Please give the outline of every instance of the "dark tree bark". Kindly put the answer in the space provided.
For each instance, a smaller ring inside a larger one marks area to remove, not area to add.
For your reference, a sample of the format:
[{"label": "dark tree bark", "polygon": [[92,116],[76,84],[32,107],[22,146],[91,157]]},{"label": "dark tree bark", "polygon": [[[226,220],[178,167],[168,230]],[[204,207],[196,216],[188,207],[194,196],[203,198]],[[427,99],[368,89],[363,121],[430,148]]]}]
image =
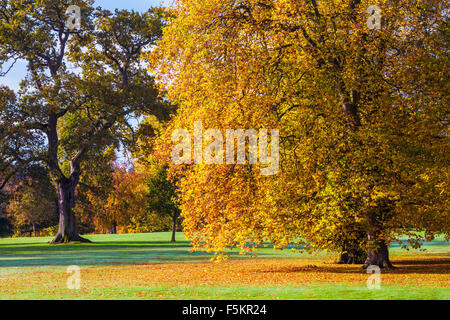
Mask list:
[{"label": "dark tree bark", "polygon": [[81,159],[85,152],[85,148],[81,148],[79,152],[74,156],[70,162],[70,176],[66,177],[63,173],[59,165],[58,156],[58,147],[59,141],[57,127],[58,115],[52,113],[49,119],[49,123],[46,131],[49,143],[48,150],[48,163],[51,174],[57,186],[59,219],[59,230],[55,237],[50,243],[54,244],[76,242],[91,242],[79,236],[76,225],[76,218],[73,209],[75,205],[75,199],[74,194],[81,174],[80,163]]},{"label": "dark tree bark", "polygon": [[380,220],[377,214],[369,214],[367,233],[369,247],[366,260],[364,264],[364,268],[368,268],[370,266],[377,266],[382,269],[383,268],[390,269],[394,268],[390,261],[389,256],[389,252],[388,247],[384,239],[380,235],[380,230],[383,230],[380,226]]},{"label": "dark tree bark", "polygon": [[385,268],[386,269],[390,269],[394,268],[390,261],[389,256],[389,252],[388,247],[385,243],[381,241],[377,241],[369,251],[367,255],[367,258],[364,264],[364,268],[367,268],[374,265],[380,267],[381,269]]},{"label": "dark tree bark", "polygon": [[114,221],[112,224],[111,228],[110,229],[110,234],[117,234],[117,223]]},{"label": "dark tree bark", "polygon": [[51,243],[59,243],[82,242],[90,242],[90,241],[80,236],[77,231],[76,223],[76,219],[75,215],[73,211],[74,203],[74,195],[76,184],[72,179],[68,179],[65,181],[61,181],[57,182],[58,196],[59,222],[59,229],[57,234]]},{"label": "dark tree bark", "polygon": [[[351,131],[355,132],[361,127],[361,119],[359,115],[358,110],[360,95],[358,91],[352,89],[351,94],[348,94],[343,81],[339,83],[339,88],[341,103],[341,107],[347,119],[347,125]],[[367,253],[361,246],[362,240],[365,236],[365,232],[358,232],[357,239],[345,241],[343,246],[341,255],[338,264],[363,264]],[[336,62],[334,65],[340,67]]]}]

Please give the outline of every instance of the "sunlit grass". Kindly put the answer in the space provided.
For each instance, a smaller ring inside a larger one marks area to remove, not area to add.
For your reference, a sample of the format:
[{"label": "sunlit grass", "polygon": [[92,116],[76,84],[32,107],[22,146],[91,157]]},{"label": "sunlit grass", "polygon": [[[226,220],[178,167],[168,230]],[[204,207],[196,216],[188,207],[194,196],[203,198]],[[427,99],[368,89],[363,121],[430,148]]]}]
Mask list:
[{"label": "sunlit grass", "polygon": [[[289,251],[276,251],[270,248],[261,249],[257,258],[243,257],[235,252],[229,261],[218,264],[209,262],[211,255],[200,253],[191,253],[189,244],[182,235],[178,235],[179,242],[171,245],[169,233],[128,235],[100,235],[88,236],[95,243],[51,246],[47,244],[49,238],[24,238],[0,240],[0,298],[5,299],[449,299],[450,246],[441,239],[425,244],[424,251],[413,250],[406,252],[397,247],[390,248],[392,259],[397,269],[382,273],[381,278],[382,283],[381,290],[369,290],[366,286],[368,275],[358,266],[345,266],[333,264],[337,256],[326,252],[313,255],[296,253]],[[69,276],[66,272],[68,265],[80,265],[82,284],[80,290],[67,290],[66,281]]]}]

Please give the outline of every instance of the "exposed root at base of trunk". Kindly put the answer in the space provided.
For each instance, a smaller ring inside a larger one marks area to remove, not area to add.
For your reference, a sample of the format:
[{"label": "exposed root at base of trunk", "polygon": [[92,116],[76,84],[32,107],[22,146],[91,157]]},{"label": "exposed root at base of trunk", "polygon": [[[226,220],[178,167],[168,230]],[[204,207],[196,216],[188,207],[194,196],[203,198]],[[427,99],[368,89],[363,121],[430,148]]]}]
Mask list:
[{"label": "exposed root at base of trunk", "polygon": [[339,261],[335,262],[338,264],[350,265],[359,264],[364,264],[366,257],[367,253],[361,250],[350,250],[347,252],[345,252],[341,254]]},{"label": "exposed root at base of trunk", "polygon": [[78,235],[79,234],[68,237],[70,236],[59,234],[57,234],[53,240],[48,243],[51,244],[61,244],[80,243],[92,243],[91,241]]},{"label": "exposed root at base of trunk", "polygon": [[376,266],[380,268],[381,269],[394,269],[394,267],[390,261],[389,256],[389,250],[387,246],[384,242],[379,242],[375,247],[370,249],[368,253],[367,258],[364,264],[363,268],[366,269],[370,267],[371,266]]}]

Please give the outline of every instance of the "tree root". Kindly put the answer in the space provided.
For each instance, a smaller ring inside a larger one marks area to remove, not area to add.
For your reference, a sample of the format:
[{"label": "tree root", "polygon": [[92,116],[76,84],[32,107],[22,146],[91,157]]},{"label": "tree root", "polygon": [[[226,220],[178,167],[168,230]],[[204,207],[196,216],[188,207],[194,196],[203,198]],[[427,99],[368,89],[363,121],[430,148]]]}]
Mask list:
[{"label": "tree root", "polygon": [[93,243],[90,240],[82,237],[77,234],[69,237],[70,236],[65,235],[63,236],[62,234],[58,233],[53,240],[48,243],[51,244],[62,244],[81,243]]}]

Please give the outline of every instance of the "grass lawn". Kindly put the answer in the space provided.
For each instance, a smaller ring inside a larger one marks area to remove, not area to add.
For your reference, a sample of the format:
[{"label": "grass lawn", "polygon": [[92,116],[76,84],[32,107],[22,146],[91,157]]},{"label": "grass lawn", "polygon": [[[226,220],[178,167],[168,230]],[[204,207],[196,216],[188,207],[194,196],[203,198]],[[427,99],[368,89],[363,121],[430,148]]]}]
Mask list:
[{"label": "grass lawn", "polygon": [[[106,235],[86,236],[95,243],[51,246],[47,244],[50,238],[30,238],[0,239],[0,299],[229,299],[428,299],[450,299],[450,244],[440,239],[424,245],[424,251],[415,250],[405,251],[396,246],[391,247],[391,258],[397,269],[381,273],[381,290],[369,290],[365,284],[369,276],[358,266],[335,265],[336,255],[323,252],[312,255],[264,248],[259,252],[258,257],[242,256],[233,251],[230,260],[219,264],[208,262],[212,255],[189,252],[190,246],[181,233],[177,235],[179,242],[171,245],[169,232],[152,234]],[[66,284],[69,276],[66,268],[71,265],[81,266],[81,289],[69,290]]]}]

